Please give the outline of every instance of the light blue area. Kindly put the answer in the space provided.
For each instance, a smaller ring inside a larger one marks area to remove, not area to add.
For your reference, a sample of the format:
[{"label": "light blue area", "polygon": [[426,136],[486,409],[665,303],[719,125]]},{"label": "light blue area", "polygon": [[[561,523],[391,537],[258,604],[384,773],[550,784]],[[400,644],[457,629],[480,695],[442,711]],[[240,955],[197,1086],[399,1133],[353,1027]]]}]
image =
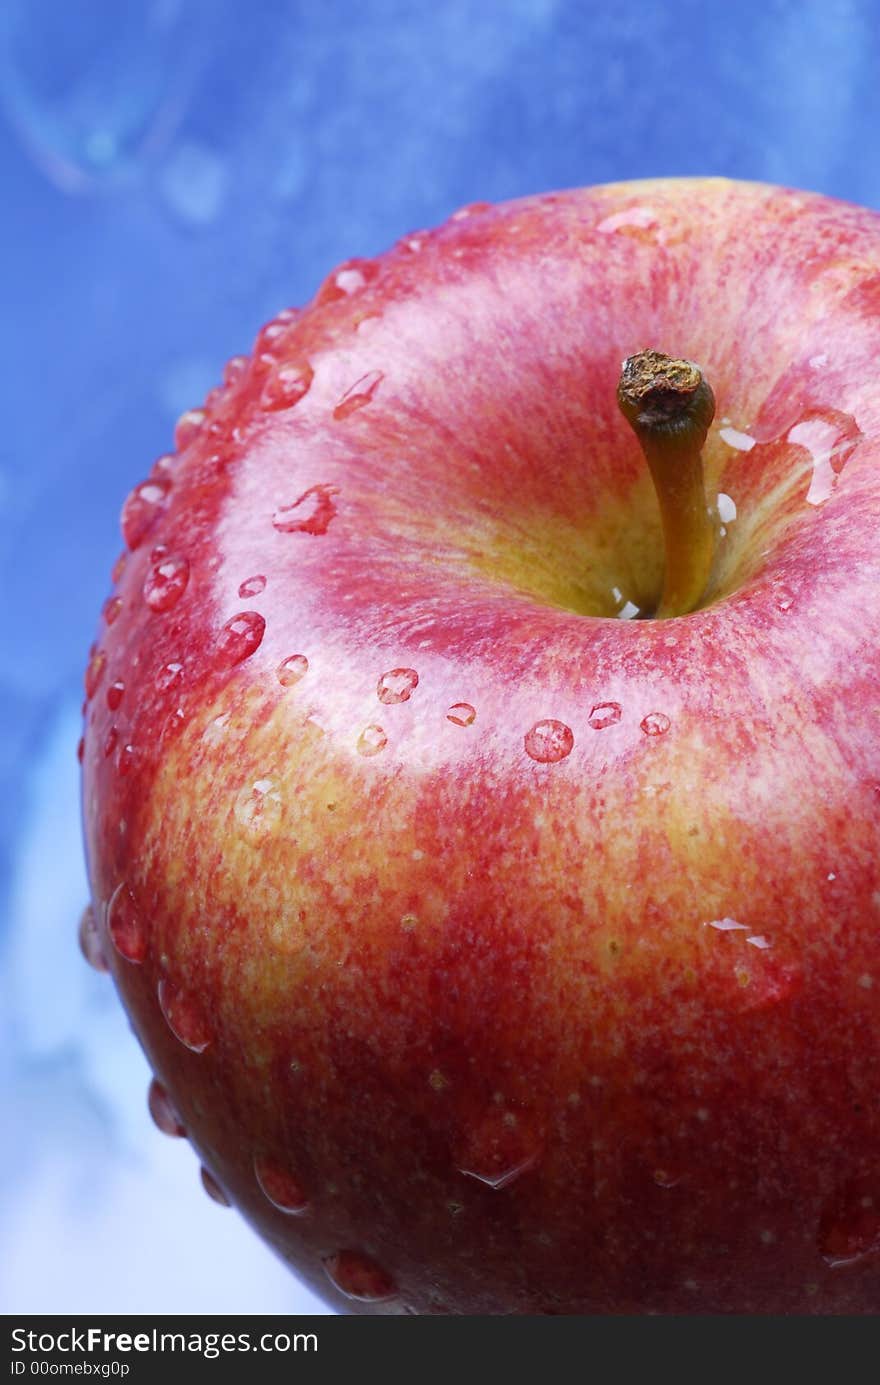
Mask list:
[{"label": "light blue area", "polygon": [[0,574],[4,601],[0,669],[0,879],[5,905],[0,957],[0,1076],[7,1137],[0,1145],[0,1311],[298,1311],[310,1301],[253,1236],[200,1194],[192,1154],[155,1134],[145,1114],[146,1068],[105,980],[87,971],[75,947],[76,920],[85,901],[74,759],[82,669],[119,541],[117,516],[122,497],[169,445],[174,418],[216,380],[225,357],[248,347],[258,326],[281,305],[303,301],[336,261],[379,251],[410,229],[437,222],[463,203],[591,182],[660,174],[716,173],[785,182],[880,206],[880,162],[872,156],[873,133],[880,125],[880,86],[876,79],[880,8],[873,0],[809,0],[596,4],[575,0],[451,0],[418,6],[401,0],[249,0],[6,0],[0,11],[0,297],[4,317],[3,416],[0,428]]}]

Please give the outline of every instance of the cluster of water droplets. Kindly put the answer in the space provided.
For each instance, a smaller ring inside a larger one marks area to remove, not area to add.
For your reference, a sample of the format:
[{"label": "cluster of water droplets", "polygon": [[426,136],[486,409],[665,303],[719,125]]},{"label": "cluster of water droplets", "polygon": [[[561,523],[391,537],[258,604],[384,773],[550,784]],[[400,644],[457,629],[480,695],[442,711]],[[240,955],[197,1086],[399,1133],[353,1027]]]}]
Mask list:
[{"label": "cluster of water droplets", "polygon": [[[570,726],[556,719],[548,718],[537,721],[524,736],[525,753],[538,763],[550,764],[558,762],[568,757],[574,748],[575,738]],[[618,724],[623,716],[623,706],[615,701],[595,703],[585,721],[592,731],[603,731]],[[669,730],[672,723],[669,716],[659,711],[651,711],[642,718],[639,724],[641,732],[649,737],[664,736]]]}]

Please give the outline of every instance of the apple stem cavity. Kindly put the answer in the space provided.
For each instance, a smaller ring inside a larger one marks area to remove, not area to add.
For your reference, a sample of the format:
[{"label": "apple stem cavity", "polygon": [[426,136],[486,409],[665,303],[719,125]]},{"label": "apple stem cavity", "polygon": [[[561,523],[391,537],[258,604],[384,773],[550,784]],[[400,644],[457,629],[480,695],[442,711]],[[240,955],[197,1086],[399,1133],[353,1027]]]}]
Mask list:
[{"label": "apple stem cavity", "polygon": [[665,546],[665,573],[663,591],[654,619],[684,615],[694,610],[704,597],[712,563],[714,543],[714,527],[706,501],[701,453],[715,410],[715,397],[699,366],[687,360],[673,358],[654,350],[645,350],[624,360],[617,391],[618,406],[634,431],[648,464],[659,502]]}]

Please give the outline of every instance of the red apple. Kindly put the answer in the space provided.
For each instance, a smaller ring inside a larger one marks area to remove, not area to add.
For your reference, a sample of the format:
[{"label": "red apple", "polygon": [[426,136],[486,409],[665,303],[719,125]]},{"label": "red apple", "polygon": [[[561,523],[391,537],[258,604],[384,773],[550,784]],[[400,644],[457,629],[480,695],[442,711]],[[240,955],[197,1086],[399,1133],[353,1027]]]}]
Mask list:
[{"label": "red apple", "polygon": [[[376,261],[352,260],[330,275],[306,310],[282,312],[177,432],[177,445],[123,507],[126,547],[88,669],[83,800],[95,917],[86,931],[92,955],[106,960],[160,1085],[151,1098],[163,1129],[185,1129],[218,1192],[317,1290],[348,1311],[438,1313],[877,1313],[880,1295],[880,216],[821,197],[715,179],[629,183],[462,210],[439,230],[410,235]],[[657,499],[638,443],[614,400],[621,360],[646,347],[699,362],[717,401],[702,460],[716,524],[711,574],[692,613],[623,620],[657,610],[665,563]]]}]

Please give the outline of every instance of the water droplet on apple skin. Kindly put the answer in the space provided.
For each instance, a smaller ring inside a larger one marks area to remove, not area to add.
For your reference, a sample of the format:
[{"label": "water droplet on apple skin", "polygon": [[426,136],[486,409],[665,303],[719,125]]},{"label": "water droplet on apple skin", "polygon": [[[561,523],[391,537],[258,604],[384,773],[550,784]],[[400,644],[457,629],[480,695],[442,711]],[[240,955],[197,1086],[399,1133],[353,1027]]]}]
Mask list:
[{"label": "water droplet on apple skin", "polygon": [[228,359],[224,366],[223,377],[224,384],[230,389],[235,389],[246,379],[250,365],[250,359],[243,355],[237,355]]},{"label": "water droplet on apple skin", "polygon": [[105,672],[107,661],[107,657],[104,651],[92,645],[88,664],[86,668],[84,681],[85,691],[87,701],[91,700],[97,691]]},{"label": "water droplet on apple skin", "polygon": [[153,1078],[149,1086],[147,1099],[149,1112],[154,1124],[160,1132],[170,1137],[181,1138],[186,1137],[186,1130],[165,1088],[157,1079]]},{"label": "water droplet on apple skin", "polygon": [[183,453],[197,440],[201,433],[206,419],[206,412],[202,409],[190,409],[181,414],[176,423],[174,435],[175,448],[178,453]]},{"label": "water droplet on apple skin", "polygon": [[324,1259],[324,1268],[331,1283],[348,1299],[365,1302],[376,1302],[385,1301],[396,1296],[397,1290],[392,1277],[370,1257],[358,1251],[344,1249]]},{"label": "water droplet on apple skin", "polygon": [[850,1180],[840,1185],[826,1202],[821,1212],[817,1236],[819,1254],[828,1266],[835,1270],[844,1268],[880,1254],[880,1181],[876,1178],[864,1177]]},{"label": "water droplet on apple skin", "polygon": [[120,777],[127,777],[133,773],[142,762],[142,754],[138,747],[130,742],[120,745],[116,753],[115,762],[117,772]]},{"label": "water droplet on apple skin", "polygon": [[374,262],[357,258],[353,258],[342,263],[328,275],[320,287],[313,301],[315,306],[321,306],[350,298],[362,291],[377,275],[378,267]]},{"label": "water droplet on apple skin", "polygon": [[653,1171],[653,1181],[659,1188],[666,1189],[673,1189],[681,1183],[683,1176],[680,1172],[676,1172],[665,1168],[658,1168]]},{"label": "water droplet on apple skin", "polygon": [[351,415],[370,403],[374,397],[384,377],[384,373],[375,369],[360,377],[343,395],[339,400],[333,411],[333,419],[338,422],[343,421]]},{"label": "water droplet on apple skin", "polygon": [[[129,551],[136,550],[153,527],[166,506],[171,482],[163,478],[151,478],[135,487],[129,494],[123,505],[120,520],[123,539]],[[118,581],[121,574],[118,562],[113,575],[114,582]]]},{"label": "water droplet on apple skin", "polygon": [[238,595],[240,599],[248,599],[260,595],[265,589],[267,582],[266,576],[261,575],[256,575],[243,581],[238,588]]},{"label": "water droplet on apple skin", "polygon": [[159,614],[166,613],[175,607],[185,593],[189,581],[190,571],[189,560],[183,555],[178,554],[161,558],[159,562],[154,563],[148,572],[143,585],[143,597],[150,610]]},{"label": "water droplet on apple skin", "polygon": [[180,1042],[193,1053],[202,1054],[211,1044],[211,1033],[200,1007],[192,997],[178,988],[166,978],[162,978],[158,983],[157,996],[162,1014],[171,1031]]},{"label": "water droplet on apple skin", "polygon": [[471,704],[465,703],[456,703],[451,706],[446,715],[446,719],[455,725],[462,727],[467,727],[472,725],[476,718],[476,710]]},{"label": "water droplet on apple skin", "polygon": [[482,1183],[496,1191],[507,1188],[536,1166],[540,1156],[539,1143],[524,1117],[518,1112],[499,1106],[493,1106],[483,1117],[474,1121],[461,1140],[455,1165],[461,1174]]},{"label": "water droplet on apple skin", "polygon": [[381,675],[377,687],[377,694],[379,701],[385,705],[395,705],[408,701],[419,682],[419,674],[412,668],[395,668]]},{"label": "water droplet on apple skin", "polygon": [[218,667],[225,668],[234,667],[253,655],[262,643],[266,625],[265,618],[256,611],[244,611],[230,618],[223,626],[218,634],[215,649],[215,662]]},{"label": "water droplet on apple skin", "polygon": [[239,825],[249,839],[258,839],[268,836],[277,830],[281,818],[283,805],[281,795],[275,781],[268,776],[245,785],[239,792],[235,800],[234,813]]},{"label": "water droplet on apple skin", "polygon": [[314,377],[314,370],[308,362],[285,361],[276,365],[265,381],[260,398],[260,407],[267,412],[281,411],[293,408],[309,393]]},{"label": "water droplet on apple skin", "polygon": [[116,679],[108,688],[106,694],[106,702],[109,710],[113,711],[117,710],[121,703],[124,695],[125,685],[122,680]]},{"label": "water droplet on apple skin", "polygon": [[621,234],[627,237],[649,243],[662,242],[663,235],[656,213],[649,207],[635,206],[607,216],[597,224],[596,229],[602,236],[611,236],[615,234]]},{"label": "water droplet on apple skin", "polygon": [[305,676],[309,669],[309,662],[305,655],[296,654],[287,657],[278,667],[276,671],[276,676],[280,684],[285,687],[294,686]]},{"label": "water droplet on apple skin", "polygon": [[117,596],[111,596],[106,600],[102,609],[102,615],[105,622],[108,626],[112,626],[115,622],[123,607],[123,601]]},{"label": "water droplet on apple skin", "polygon": [[664,735],[670,730],[671,720],[667,715],[661,712],[649,712],[640,723],[640,729],[646,736],[653,737]]},{"label": "water droplet on apple skin", "polygon": [[337,506],[334,498],[338,493],[338,487],[320,484],[311,487],[290,504],[279,506],[275,511],[272,519],[273,527],[280,533],[287,534],[302,533],[314,536],[323,536],[337,513]]},{"label": "water droplet on apple skin", "polygon": [[357,750],[360,755],[368,758],[379,754],[387,745],[387,735],[381,726],[373,724],[366,727],[359,736],[357,744]]},{"label": "water droplet on apple skin", "polygon": [[83,911],[80,920],[78,934],[79,945],[83,956],[92,968],[98,972],[105,973],[110,970],[103,949],[103,945],[94,908],[90,903]]},{"label": "water droplet on apple skin", "polygon": [[232,1205],[230,1200],[218,1182],[206,1167],[202,1166],[200,1170],[200,1178],[205,1191],[211,1199],[219,1205],[228,1208]]},{"label": "water droplet on apple skin", "polygon": [[183,664],[178,661],[171,661],[163,666],[156,675],[155,686],[159,692],[168,692],[181,684],[183,677]]},{"label": "water droplet on apple skin", "polygon": [[526,734],[524,738],[524,747],[527,755],[537,763],[548,764],[556,763],[564,759],[571,753],[574,743],[573,733],[567,725],[555,719],[543,719],[536,722]]},{"label": "water droplet on apple skin", "polygon": [[812,469],[805,502],[814,506],[821,505],[830,498],[850,457],[864,437],[853,417],[833,409],[811,412],[788,430],[787,441],[806,450],[809,455]]},{"label": "water droplet on apple skin", "polygon": [[107,929],[112,942],[118,953],[126,960],[135,964],[142,964],[147,954],[148,945],[146,925],[131,891],[123,881],[117,887],[110,898],[107,908]]},{"label": "water droplet on apple skin", "polygon": [[273,1161],[262,1157],[257,1157],[254,1162],[254,1172],[259,1187],[266,1198],[276,1209],[289,1216],[301,1216],[309,1210],[309,1200],[299,1181],[286,1169]]},{"label": "water droplet on apple skin", "polygon": [[602,730],[615,724],[620,721],[622,713],[621,705],[615,702],[608,702],[594,705],[589,715],[588,722],[591,728],[595,730]]}]

